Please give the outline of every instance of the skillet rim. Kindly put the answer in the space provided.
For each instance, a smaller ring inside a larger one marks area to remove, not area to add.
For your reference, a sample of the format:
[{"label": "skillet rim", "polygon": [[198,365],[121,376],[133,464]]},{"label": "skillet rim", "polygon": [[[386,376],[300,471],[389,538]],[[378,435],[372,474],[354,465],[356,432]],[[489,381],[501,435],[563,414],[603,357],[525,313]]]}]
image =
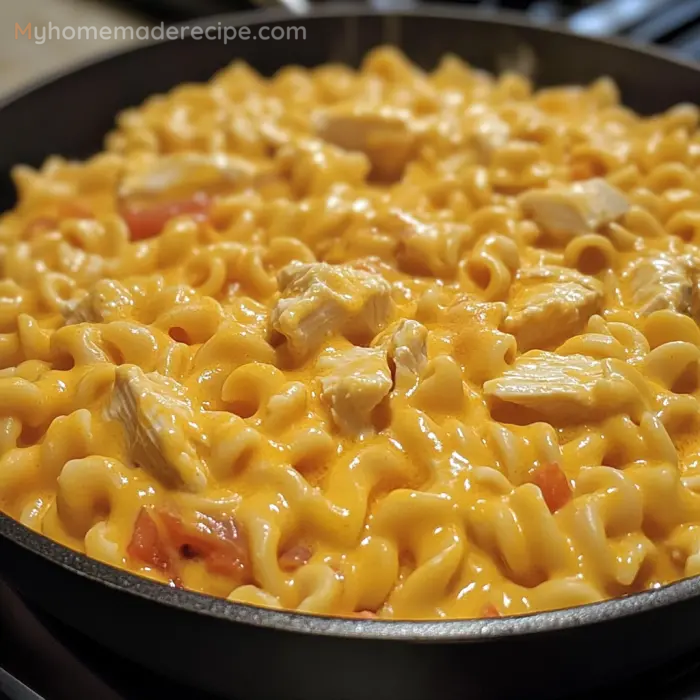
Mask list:
[{"label": "skillet rim", "polygon": [[562,631],[613,621],[676,604],[700,596],[700,575],[683,579],[657,588],[603,601],[550,611],[485,619],[417,620],[378,620],[328,616],[273,609],[233,601],[186,589],[175,588],[99,561],[35,532],[0,511],[0,536],[30,553],[73,574],[113,590],[181,611],[266,629],[328,637],[426,643],[484,642],[539,633]]},{"label": "skillet rim", "polygon": [[[644,55],[700,74],[700,62],[689,60],[651,44],[640,44],[626,38],[617,36],[601,37],[576,33],[570,29],[566,23],[558,20],[542,22],[527,17],[524,13],[506,9],[474,7],[456,7],[438,2],[427,5],[417,1],[413,5],[395,12],[387,12],[362,4],[341,0],[336,2],[313,6],[311,11],[300,15],[295,15],[284,9],[274,8],[216,14],[208,17],[172,24],[176,27],[191,26],[208,27],[220,22],[229,26],[256,25],[296,19],[300,22],[316,18],[335,18],[340,20],[367,16],[388,17],[416,16],[453,19],[485,24],[493,24],[516,28],[534,29],[545,34],[564,35],[575,41],[592,45],[605,45],[620,49],[632,54]],[[124,54],[133,53],[176,40],[164,39],[134,40],[132,44],[101,52],[96,55],[72,62],[64,68],[49,72],[14,89],[0,97],[0,111],[30,94],[81,71],[117,59]]]},{"label": "skillet rim", "polygon": [[[177,589],[91,558],[32,530],[0,511],[0,536],[30,553],[75,575],[119,592],[182,611],[266,629],[328,637],[406,642],[482,642],[539,633],[567,630],[616,620],[683,602],[700,595],[700,576],[690,577],[650,590],[621,597],[559,610],[488,619],[422,620],[371,620],[314,615],[291,611],[277,610],[235,602],[185,589]],[[239,13],[224,13],[180,25],[207,27],[221,21],[229,26],[256,25],[296,19],[300,22],[316,18],[358,19],[367,16],[411,16],[443,18],[510,27],[532,29],[545,34],[567,35],[574,41],[595,45],[609,45],[631,54],[644,55],[700,74],[700,65],[650,46],[641,46],[617,37],[603,39],[574,33],[561,23],[537,23],[517,12],[437,5],[423,6],[419,4],[390,13],[362,5],[341,2],[316,7],[306,15],[296,16],[284,10],[272,9]],[[30,94],[83,70],[171,40],[163,39],[139,42],[78,62],[17,89],[0,100],[0,111]]]}]

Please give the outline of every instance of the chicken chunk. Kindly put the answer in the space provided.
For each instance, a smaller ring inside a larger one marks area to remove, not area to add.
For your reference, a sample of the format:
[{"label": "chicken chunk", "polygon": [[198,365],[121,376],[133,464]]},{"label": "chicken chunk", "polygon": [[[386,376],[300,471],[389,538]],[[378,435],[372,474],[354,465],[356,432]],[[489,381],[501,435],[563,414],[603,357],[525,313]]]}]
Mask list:
[{"label": "chicken chunk", "polygon": [[346,150],[319,139],[294,139],[279,149],[275,155],[275,162],[280,174],[287,180],[294,196],[300,199],[308,197],[327,197],[342,189],[342,185],[357,187],[363,186],[372,169],[372,163],[364,152]]},{"label": "chicken chunk", "polygon": [[485,115],[480,121],[474,133],[474,139],[481,151],[485,154],[490,155],[493,151],[506,145],[510,137],[511,130],[509,125],[496,114],[491,113]]},{"label": "chicken chunk", "polygon": [[322,400],[328,405],[334,422],[343,433],[355,436],[361,436],[373,431],[371,416],[373,411],[389,393],[392,387],[391,374],[387,363],[386,352],[380,348],[365,348],[355,347],[344,352],[328,354],[319,358],[317,368],[322,375],[320,379]]},{"label": "chicken chunk", "polygon": [[129,314],[133,307],[133,299],[131,294],[122,284],[115,280],[101,280],[95,284],[92,290],[80,300],[67,302],[64,307],[63,312],[66,325],[71,325],[81,323],[106,323],[126,318]]},{"label": "chicken chunk", "polygon": [[333,265],[325,263],[293,263],[280,271],[278,278],[280,296],[271,313],[271,328],[285,338],[293,355],[299,359],[306,357],[323,343],[325,339],[337,333],[362,340],[371,340],[387,324],[393,308],[390,284],[379,275],[357,265]]},{"label": "chicken chunk", "polygon": [[454,276],[460,261],[462,251],[468,235],[468,228],[462,225],[444,222],[436,223],[425,223],[404,212],[394,212],[384,224],[388,231],[396,235],[398,242],[396,257],[402,269],[410,274],[442,278]]},{"label": "chicken chunk", "polygon": [[[644,400],[634,382],[630,380],[623,361],[611,359],[600,361],[581,355],[562,356],[549,352],[535,350],[518,357],[512,367],[497,378],[484,382],[484,393],[491,403],[492,412],[499,403],[531,411],[533,421],[543,418],[553,423],[591,420],[622,412],[638,415],[644,404]],[[507,414],[503,422],[514,422],[514,416]]]},{"label": "chicken chunk", "polygon": [[569,269],[551,266],[521,270],[509,310],[503,324],[503,330],[515,336],[520,350],[525,351],[535,348],[546,348],[580,331],[590,317],[598,311],[603,298],[603,285],[594,278]]},{"label": "chicken chunk", "polygon": [[238,156],[221,153],[204,154],[200,153],[178,153],[166,156],[162,156],[133,170],[124,177],[120,186],[119,195],[124,198],[138,196],[148,196],[161,194],[186,187],[189,191],[205,190],[224,185],[246,185],[253,184],[263,176],[270,174],[253,162]]},{"label": "chicken chunk", "polygon": [[195,424],[194,410],[182,387],[176,382],[156,373],[144,374],[140,368],[132,365],[123,365],[117,368],[115,384],[112,399],[107,409],[107,416],[119,422],[123,427],[127,450],[134,464],[142,468],[169,487],[195,492],[200,491],[207,486],[207,471],[198,456],[192,440],[187,435],[190,426]]},{"label": "chicken chunk", "polygon": [[427,363],[427,346],[428,330],[418,321],[403,319],[387,329],[374,340],[373,346],[383,349],[394,366],[394,390],[403,393],[408,393],[415,388],[417,382]]},{"label": "chicken chunk", "polygon": [[416,133],[411,127],[410,115],[404,111],[393,108],[371,109],[344,104],[339,104],[316,115],[315,122],[316,133],[320,138],[345,150],[362,152],[367,155],[373,167],[373,174],[383,180],[395,181],[399,178],[415,147],[416,141]]},{"label": "chicken chunk", "polygon": [[410,114],[404,111],[393,108],[386,108],[374,109],[347,104],[340,104],[316,114],[315,125],[317,135],[327,141],[347,150],[363,150],[374,141],[386,136],[398,133],[405,134],[410,132]]},{"label": "chicken chunk", "polygon": [[659,255],[634,261],[623,274],[623,278],[627,281],[631,302],[639,308],[641,314],[646,315],[662,309],[670,309],[680,313],[697,315],[696,307],[698,266],[687,256],[676,257],[668,254]]},{"label": "chicken chunk", "polygon": [[[484,162],[488,164],[494,152],[507,144],[511,136],[511,126],[496,113],[491,111],[473,109],[468,111],[467,120],[472,142],[479,152]],[[484,105],[478,105],[481,109]]]},{"label": "chicken chunk", "polygon": [[564,186],[532,190],[520,196],[519,201],[524,213],[534,219],[536,223],[551,234],[566,238],[597,230],[602,225],[616,220],[626,213],[629,207],[628,201],[621,192],[601,178],[594,178]]}]

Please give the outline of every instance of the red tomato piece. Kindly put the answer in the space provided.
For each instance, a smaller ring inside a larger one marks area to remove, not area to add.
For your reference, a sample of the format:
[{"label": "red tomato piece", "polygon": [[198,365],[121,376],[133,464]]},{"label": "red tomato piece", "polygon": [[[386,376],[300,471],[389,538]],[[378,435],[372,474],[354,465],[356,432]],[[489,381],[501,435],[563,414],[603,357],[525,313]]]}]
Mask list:
[{"label": "red tomato piece", "polygon": [[294,571],[307,563],[312,558],[312,552],[308,547],[301,545],[296,545],[285,551],[279,556],[279,564],[281,569],[289,572]]},{"label": "red tomato piece", "polygon": [[211,201],[205,193],[199,193],[187,199],[141,206],[127,204],[123,205],[120,212],[130,231],[132,241],[137,241],[147,239],[160,234],[167,222],[174,217],[185,214],[190,214],[202,219],[206,218]]},{"label": "red tomato piece", "polygon": [[[173,566],[168,547],[161,537],[157,524],[144,506],[140,511],[135,524],[131,539],[127,547],[127,555],[143,563],[163,571],[169,574],[173,573]],[[177,576],[172,580],[177,581]]]},{"label": "red tomato piece", "polygon": [[572,497],[572,491],[571,486],[564,472],[557,463],[553,462],[540,465],[531,472],[531,481],[540,488],[543,497],[550,511],[554,513],[568,503]]},{"label": "red tomato piece", "polygon": [[363,610],[353,614],[353,617],[361,619],[376,619],[378,618],[377,614],[367,610]]},{"label": "red tomato piece", "polygon": [[206,567],[210,572],[238,579],[242,579],[246,577],[246,566],[239,556],[230,552],[215,550],[206,555],[204,560]]},{"label": "red tomato piece", "polygon": [[604,177],[606,173],[605,167],[600,164],[593,161],[578,160],[573,162],[570,167],[570,172],[572,180],[585,180],[597,177]]},{"label": "red tomato piece", "polygon": [[502,616],[496,606],[491,603],[486,603],[482,609],[480,616],[480,618],[498,618]]},{"label": "red tomato piece", "polygon": [[173,546],[181,551],[185,548],[196,556],[201,557],[210,571],[238,578],[243,578],[250,569],[247,542],[232,516],[221,520],[197,511],[195,523],[185,523],[179,515],[168,510],[163,510],[158,514]]}]

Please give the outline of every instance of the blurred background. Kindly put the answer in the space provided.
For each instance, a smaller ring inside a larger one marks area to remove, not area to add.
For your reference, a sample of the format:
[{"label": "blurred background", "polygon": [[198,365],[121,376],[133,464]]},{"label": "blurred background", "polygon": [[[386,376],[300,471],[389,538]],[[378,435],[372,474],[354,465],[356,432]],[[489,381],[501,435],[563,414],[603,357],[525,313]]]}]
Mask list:
[{"label": "blurred background", "polygon": [[[182,22],[222,12],[253,9],[257,6],[304,2],[298,0],[0,0],[0,25],[4,34],[0,46],[0,96],[25,84],[102,52],[113,50],[130,43],[128,39],[66,41],[62,40],[46,41],[42,46],[21,37],[15,40],[15,26],[25,27],[30,22],[35,26],[47,26],[50,22],[60,27],[71,26],[110,27]],[[700,0],[463,0],[461,4],[481,7],[494,12],[504,9],[523,11],[539,22],[560,21],[579,33],[602,36],[624,36],[638,42],[658,44],[687,59],[700,61]],[[369,0],[376,6],[401,8],[412,0]]]}]

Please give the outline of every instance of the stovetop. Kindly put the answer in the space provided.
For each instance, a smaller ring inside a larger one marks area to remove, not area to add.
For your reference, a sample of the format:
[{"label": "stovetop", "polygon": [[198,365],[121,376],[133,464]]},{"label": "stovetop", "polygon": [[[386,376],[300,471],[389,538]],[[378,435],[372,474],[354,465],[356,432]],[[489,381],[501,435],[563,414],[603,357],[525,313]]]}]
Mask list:
[{"label": "stovetop", "polygon": [[[50,617],[27,604],[0,580],[0,700],[150,700],[164,698],[171,700],[218,700],[213,696],[179,685],[115,655]],[[630,698],[652,698],[656,700],[700,700],[700,650],[637,678],[624,680],[612,687],[602,688],[591,694],[570,696],[560,700],[626,700]],[[649,643],[658,644],[663,640],[649,639]],[[538,700],[534,698],[518,698],[518,700]]]},{"label": "stovetop", "polygon": [[[594,36],[623,36],[636,42],[657,44],[678,55],[694,60],[700,60],[700,2],[696,0],[438,0],[439,2],[481,8],[496,12],[501,9],[522,11],[538,22],[559,21],[578,33]],[[117,0],[124,6],[133,8],[157,21],[184,21],[219,13],[248,9],[274,3],[267,0]],[[367,0],[367,4],[400,9],[412,0]]]},{"label": "stovetop", "polygon": [[31,607],[0,580],[0,700],[161,700],[219,700],[210,695],[184,687],[146,670],[127,660],[122,659],[51,617]]}]

